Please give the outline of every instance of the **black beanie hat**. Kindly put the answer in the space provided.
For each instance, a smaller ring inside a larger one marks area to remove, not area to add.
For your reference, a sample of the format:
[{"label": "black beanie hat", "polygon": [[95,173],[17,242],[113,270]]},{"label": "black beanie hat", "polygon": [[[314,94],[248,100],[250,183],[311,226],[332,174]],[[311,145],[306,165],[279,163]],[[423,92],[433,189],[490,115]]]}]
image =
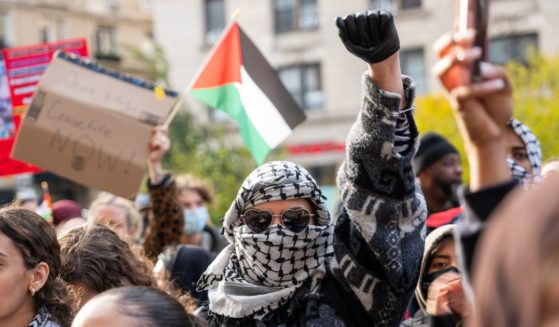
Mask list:
[{"label": "black beanie hat", "polygon": [[416,176],[420,175],[420,172],[439,159],[443,156],[449,153],[458,153],[455,147],[448,142],[444,137],[436,133],[430,132],[421,137],[418,150],[413,160],[413,168]]}]

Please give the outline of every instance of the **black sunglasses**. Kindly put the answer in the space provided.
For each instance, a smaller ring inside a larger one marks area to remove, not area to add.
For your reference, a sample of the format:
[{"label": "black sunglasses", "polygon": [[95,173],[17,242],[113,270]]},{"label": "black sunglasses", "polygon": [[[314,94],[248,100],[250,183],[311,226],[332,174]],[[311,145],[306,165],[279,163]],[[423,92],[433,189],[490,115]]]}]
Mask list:
[{"label": "black sunglasses", "polygon": [[271,212],[267,210],[254,209],[250,209],[244,212],[241,216],[244,223],[255,233],[261,233],[268,229],[272,222],[273,217],[280,217],[283,225],[293,232],[298,233],[304,230],[309,225],[310,219],[315,214],[312,214],[307,210],[303,208],[295,208],[291,209],[284,210],[280,215],[275,215]]}]

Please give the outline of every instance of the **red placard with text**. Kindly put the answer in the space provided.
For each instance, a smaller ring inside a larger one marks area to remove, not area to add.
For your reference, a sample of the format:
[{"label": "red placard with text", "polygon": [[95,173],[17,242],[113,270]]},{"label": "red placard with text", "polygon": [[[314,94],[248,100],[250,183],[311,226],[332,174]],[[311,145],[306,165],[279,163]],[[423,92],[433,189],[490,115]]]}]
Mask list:
[{"label": "red placard with text", "polygon": [[3,49],[3,58],[5,69],[0,69],[0,176],[10,175],[27,172],[36,172],[40,170],[38,167],[19,161],[10,158],[16,135],[22,118],[41,78],[52,58],[55,51],[60,50],[73,53],[82,57],[88,57],[87,43],[85,39],[74,39],[13,48]]}]

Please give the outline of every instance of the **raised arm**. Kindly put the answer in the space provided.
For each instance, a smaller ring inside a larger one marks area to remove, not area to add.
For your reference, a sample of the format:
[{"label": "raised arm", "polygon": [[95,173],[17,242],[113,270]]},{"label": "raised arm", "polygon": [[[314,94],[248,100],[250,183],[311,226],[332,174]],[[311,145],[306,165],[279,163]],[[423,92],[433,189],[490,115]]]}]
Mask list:
[{"label": "raised arm", "polygon": [[348,136],[346,160],[338,172],[338,183],[345,212],[339,218],[335,238],[335,250],[340,269],[334,273],[338,279],[343,278],[368,312],[376,325],[399,325],[416,284],[423,248],[424,224],[426,213],[425,203],[419,187],[415,183],[411,160],[416,150],[418,133],[413,117],[414,84],[410,78],[401,76],[398,57],[399,41],[392,17],[388,12],[368,12],[336,19],[341,39],[348,50],[368,63],[370,69],[363,77],[363,98],[361,111]]},{"label": "raised arm", "polygon": [[[448,33],[440,38],[435,45],[435,50],[440,59],[433,68],[433,72],[438,76],[449,100],[466,149],[470,170],[470,186],[465,192],[465,214],[467,226],[459,229],[457,247],[465,275],[469,275],[478,240],[484,229],[484,224],[497,206],[516,184],[512,179],[506,162],[507,154],[506,135],[507,123],[511,120],[513,108],[511,84],[502,68],[482,62],[480,67],[482,78],[481,82],[471,83],[471,65],[480,58],[481,50],[472,46],[475,32],[471,30],[466,33]],[[464,286],[468,287],[467,282],[472,278],[467,278]]]},{"label": "raised arm", "polygon": [[172,175],[163,173],[161,166],[161,160],[170,147],[170,142],[166,130],[161,127],[156,127],[153,131],[149,146],[150,152],[148,159],[148,174],[149,178],[147,182],[150,196],[150,200],[153,213],[153,217],[149,222],[145,235],[144,244],[144,249],[146,253],[151,259],[156,260],[157,256],[163,251],[165,247],[179,243],[182,234],[184,222],[182,208],[177,199],[177,194],[176,185]]}]

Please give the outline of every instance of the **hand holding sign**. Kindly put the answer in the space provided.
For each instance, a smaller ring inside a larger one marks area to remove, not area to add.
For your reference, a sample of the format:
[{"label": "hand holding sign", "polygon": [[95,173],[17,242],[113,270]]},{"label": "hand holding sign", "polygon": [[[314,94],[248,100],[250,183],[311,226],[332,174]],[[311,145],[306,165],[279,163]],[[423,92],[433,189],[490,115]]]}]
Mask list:
[{"label": "hand holding sign", "polygon": [[147,162],[148,166],[148,173],[151,183],[155,184],[159,183],[162,175],[161,160],[170,148],[170,141],[168,136],[168,132],[166,128],[162,126],[157,126],[152,129],[151,137],[149,143],[149,154]]},{"label": "hand holding sign", "polygon": [[17,159],[29,162],[85,185],[101,189],[123,197],[129,198],[136,194],[142,179],[146,160],[152,155],[156,157],[161,156],[168,148],[162,147],[160,152],[150,154],[148,146],[153,127],[163,122],[177,99],[177,93],[163,89],[164,96],[154,97],[157,88],[154,84],[113,71],[64,53],[59,53],[52,61],[40,83],[24,121],[13,155]]}]

